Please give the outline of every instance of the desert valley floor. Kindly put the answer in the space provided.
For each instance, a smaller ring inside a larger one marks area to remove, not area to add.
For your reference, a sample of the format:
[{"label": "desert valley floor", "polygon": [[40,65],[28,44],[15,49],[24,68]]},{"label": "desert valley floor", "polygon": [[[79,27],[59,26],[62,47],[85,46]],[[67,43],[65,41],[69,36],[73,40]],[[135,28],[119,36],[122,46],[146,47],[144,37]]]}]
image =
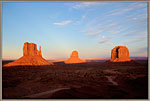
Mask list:
[{"label": "desert valley floor", "polygon": [[[16,99],[20,98],[24,99],[35,98],[61,99],[75,99],[73,98],[80,99],[135,99],[148,99],[148,64],[146,60],[142,60],[138,61],[134,61],[121,63],[101,62],[90,62],[79,64],[64,64],[63,62],[59,62],[53,63],[56,65],[48,66],[25,66],[7,67],[3,67],[2,70],[2,93],[3,99]],[[7,61],[6,61],[2,63],[4,64],[9,62]]]}]

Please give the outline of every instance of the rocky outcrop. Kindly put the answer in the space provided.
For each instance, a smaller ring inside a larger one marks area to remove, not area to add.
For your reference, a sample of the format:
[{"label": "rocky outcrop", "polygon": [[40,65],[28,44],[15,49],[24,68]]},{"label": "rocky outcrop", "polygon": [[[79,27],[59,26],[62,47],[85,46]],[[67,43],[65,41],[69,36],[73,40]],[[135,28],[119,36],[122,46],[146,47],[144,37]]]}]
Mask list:
[{"label": "rocky outcrop", "polygon": [[78,56],[78,52],[77,51],[73,51],[72,54],[71,54],[69,59],[65,61],[66,64],[70,64],[79,63],[85,63],[85,61],[80,59]]},{"label": "rocky outcrop", "polygon": [[110,61],[113,62],[122,62],[131,61],[131,59],[129,57],[129,52],[127,47],[125,46],[117,46],[113,48],[111,52],[111,57]]},{"label": "rocky outcrop", "polygon": [[37,45],[33,43],[30,43],[26,42],[25,44],[24,42],[23,51],[23,56],[41,56],[41,46],[39,46],[39,50],[37,50]]},{"label": "rocky outcrop", "polygon": [[37,50],[37,55],[42,57],[41,50],[41,46],[39,46],[39,50]]},{"label": "rocky outcrop", "polygon": [[53,65],[53,63],[51,62],[49,62],[42,57],[41,50],[41,46],[40,46],[38,51],[37,49],[37,45],[33,43],[31,43],[25,42],[23,48],[23,56],[15,61],[7,64],[5,65],[4,66],[4,67],[17,66],[31,66],[46,65]]}]

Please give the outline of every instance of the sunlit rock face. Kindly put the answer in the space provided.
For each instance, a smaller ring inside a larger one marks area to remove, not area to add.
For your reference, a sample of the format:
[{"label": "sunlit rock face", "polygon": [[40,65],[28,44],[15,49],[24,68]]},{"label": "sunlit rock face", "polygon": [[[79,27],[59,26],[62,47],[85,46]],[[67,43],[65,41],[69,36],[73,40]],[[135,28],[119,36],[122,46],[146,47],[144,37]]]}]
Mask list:
[{"label": "sunlit rock face", "polygon": [[51,62],[49,62],[42,57],[41,50],[41,46],[40,46],[38,51],[37,49],[37,45],[35,43],[31,43],[25,42],[23,48],[23,56],[15,61],[7,64],[5,65],[4,66],[4,67],[15,66],[31,66],[46,65],[53,65],[53,63]]},{"label": "sunlit rock face", "polygon": [[85,61],[80,59],[78,56],[78,52],[77,51],[73,51],[72,54],[71,54],[69,59],[65,61],[66,64],[70,64],[81,63],[85,63]]},{"label": "sunlit rock face", "polygon": [[117,46],[113,48],[111,52],[111,57],[110,61],[113,62],[122,62],[131,61],[131,59],[129,57],[129,52],[127,47],[125,46]]},{"label": "sunlit rock face", "polygon": [[38,51],[37,49],[37,45],[33,43],[30,43],[26,42],[25,44],[24,42],[23,51],[23,56],[41,56],[41,46],[40,46]]}]

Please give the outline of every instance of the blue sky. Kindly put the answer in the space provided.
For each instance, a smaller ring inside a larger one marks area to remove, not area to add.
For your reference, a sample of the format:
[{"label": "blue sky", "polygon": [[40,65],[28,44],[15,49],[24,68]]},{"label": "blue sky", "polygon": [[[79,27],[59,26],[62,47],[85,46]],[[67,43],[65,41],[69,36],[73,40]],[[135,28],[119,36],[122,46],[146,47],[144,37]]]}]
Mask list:
[{"label": "blue sky", "polygon": [[47,59],[56,58],[68,58],[73,50],[77,50],[81,58],[95,57],[97,58],[106,57],[110,57],[112,48],[119,45],[127,46],[129,50],[131,56],[147,56],[147,37],[148,39],[147,30],[147,2],[3,2],[2,7],[2,59],[16,59],[22,56],[23,50],[23,46],[24,42],[32,42],[37,44],[37,46],[41,45],[42,49],[42,53],[43,57]]}]

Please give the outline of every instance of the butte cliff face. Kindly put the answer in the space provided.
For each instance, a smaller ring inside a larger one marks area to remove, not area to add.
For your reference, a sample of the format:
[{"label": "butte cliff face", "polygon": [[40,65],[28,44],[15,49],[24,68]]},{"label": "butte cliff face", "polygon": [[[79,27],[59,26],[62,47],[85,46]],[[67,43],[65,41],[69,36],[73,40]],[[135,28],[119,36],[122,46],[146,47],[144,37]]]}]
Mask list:
[{"label": "butte cliff face", "polygon": [[33,43],[30,43],[26,42],[25,44],[24,42],[23,51],[23,56],[15,61],[7,64],[5,65],[4,66],[4,67],[15,66],[31,66],[46,65],[53,65],[53,63],[51,62],[49,62],[42,57],[41,50],[41,46],[40,46],[38,51],[37,49],[37,45]]},{"label": "butte cliff face", "polygon": [[129,57],[129,52],[127,47],[125,46],[117,46],[113,48],[111,52],[111,57],[110,61],[113,62],[122,62],[131,61],[131,59]]},{"label": "butte cliff face", "polygon": [[77,51],[73,51],[72,54],[71,54],[69,59],[65,61],[66,64],[70,64],[79,63],[85,63],[85,61],[80,59],[78,56],[78,52]]},{"label": "butte cliff face", "polygon": [[39,50],[37,50],[37,45],[33,43],[30,43],[26,42],[25,44],[24,42],[23,51],[23,56],[41,56],[42,58],[41,51],[41,46],[39,46]]}]

